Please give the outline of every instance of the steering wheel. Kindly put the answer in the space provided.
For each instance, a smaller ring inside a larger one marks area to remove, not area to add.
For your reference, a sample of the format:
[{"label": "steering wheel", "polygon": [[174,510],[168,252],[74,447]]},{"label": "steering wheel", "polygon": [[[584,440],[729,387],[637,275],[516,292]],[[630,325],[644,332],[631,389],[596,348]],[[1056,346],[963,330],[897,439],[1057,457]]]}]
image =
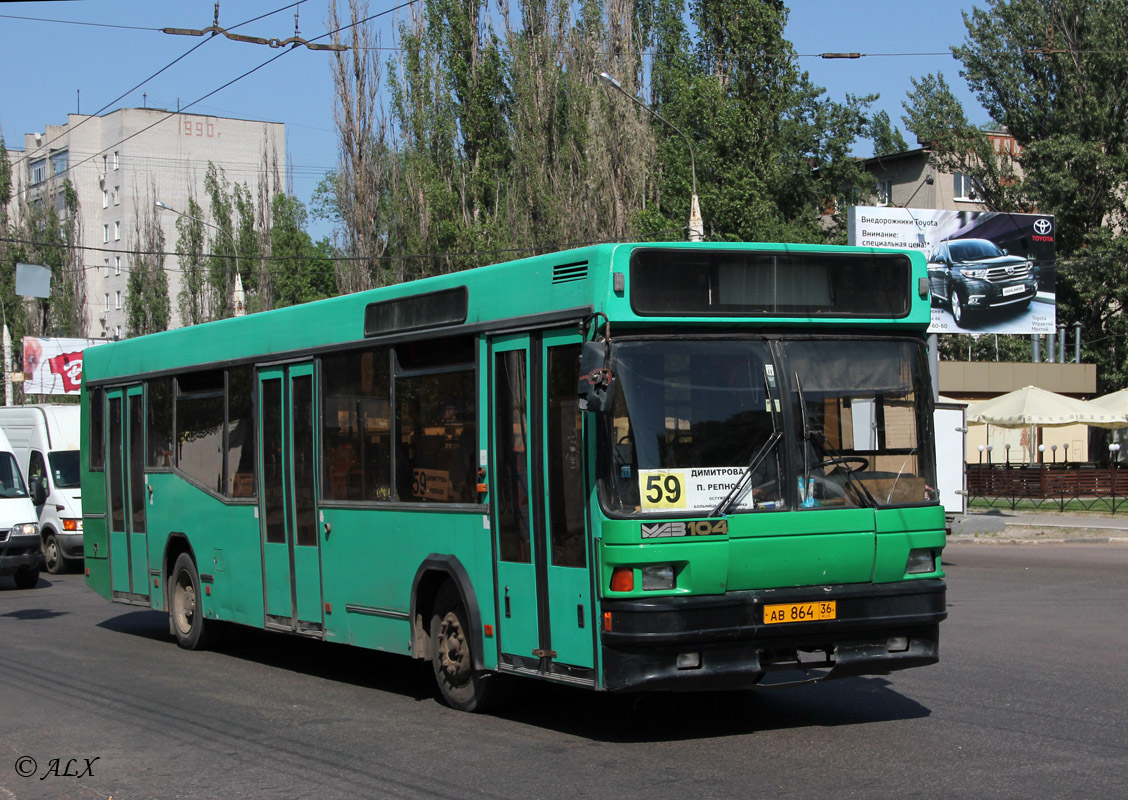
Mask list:
[{"label": "steering wheel", "polygon": [[852,463],[860,465],[860,470],[865,471],[869,469],[870,462],[866,458],[859,456],[838,456],[824,459],[817,467],[840,465],[845,466],[851,471],[856,471],[847,466]]}]

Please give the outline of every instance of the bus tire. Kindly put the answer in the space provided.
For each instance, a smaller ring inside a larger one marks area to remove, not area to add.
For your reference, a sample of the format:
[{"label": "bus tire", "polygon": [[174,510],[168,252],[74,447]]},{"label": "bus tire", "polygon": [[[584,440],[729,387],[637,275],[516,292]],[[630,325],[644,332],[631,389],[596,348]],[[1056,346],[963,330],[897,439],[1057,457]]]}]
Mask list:
[{"label": "bus tire", "polygon": [[434,673],[443,701],[454,709],[470,712],[483,712],[492,705],[496,694],[495,677],[487,673],[475,670],[473,666],[470,631],[467,626],[468,616],[458,591],[453,583],[448,582],[438,591],[430,624],[432,663]]},{"label": "bus tire", "polygon": [[206,649],[213,643],[218,623],[206,620],[203,613],[199,575],[192,557],[187,553],[182,553],[177,558],[172,571],[172,578],[169,585],[169,611],[172,621],[172,626],[178,645],[182,648],[190,650],[199,650]]}]

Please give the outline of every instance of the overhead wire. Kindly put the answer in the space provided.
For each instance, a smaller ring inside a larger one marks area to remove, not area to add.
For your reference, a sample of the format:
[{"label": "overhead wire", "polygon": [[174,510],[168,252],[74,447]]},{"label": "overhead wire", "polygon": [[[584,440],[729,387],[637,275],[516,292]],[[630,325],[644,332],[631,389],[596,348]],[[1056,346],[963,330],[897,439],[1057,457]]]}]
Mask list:
[{"label": "overhead wire", "polygon": [[[179,62],[211,40],[210,37],[201,41],[173,60],[137,84],[104,105],[93,114],[85,117],[73,126],[67,126],[67,130],[40,146],[46,149],[51,144],[69,134],[90,120],[96,117],[108,108],[146,84]],[[232,26],[232,30],[300,5],[304,0],[298,0],[287,5]],[[30,158],[30,154],[26,154],[12,164],[14,168]],[[159,31],[159,28],[137,28],[135,29]],[[69,164],[67,169],[59,174],[64,174],[69,171]],[[89,23],[95,25],[104,25],[101,23]]]},{"label": "overhead wire", "polygon": [[[162,118],[134,132],[120,140],[107,146],[106,150],[116,147],[164,122],[174,116],[229,87],[272,63],[295,49],[293,47],[281,51],[267,60],[196,99],[174,112],[169,112]],[[315,42],[389,14],[420,1],[418,0],[407,0],[396,6],[342,26],[313,38],[307,41]],[[55,178],[70,173],[77,167],[94,159],[96,154],[76,163],[68,163],[67,167],[55,174]],[[271,13],[290,8],[298,3],[293,3]],[[200,44],[188,51],[190,53],[209,39],[203,40]],[[29,185],[25,191],[31,190]]]}]

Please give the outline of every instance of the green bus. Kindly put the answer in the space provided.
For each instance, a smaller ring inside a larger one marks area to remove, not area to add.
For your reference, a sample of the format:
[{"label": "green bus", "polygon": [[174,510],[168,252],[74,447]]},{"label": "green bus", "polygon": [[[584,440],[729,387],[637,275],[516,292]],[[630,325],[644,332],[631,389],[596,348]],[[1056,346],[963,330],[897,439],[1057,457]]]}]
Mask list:
[{"label": "green bus", "polygon": [[605,691],[728,689],[881,673],[935,663],[947,592],[940,560],[946,524],[936,491],[932,402],[924,337],[931,313],[925,261],[920,253],[860,248],[773,244],[630,243],[584,247],[98,346],[85,352],[82,416],[85,565],[88,585],[107,599],[169,612],[170,633],[184,649],[205,648],[233,623],[431,660],[443,701],[464,711],[487,708],[500,675],[522,675]]}]

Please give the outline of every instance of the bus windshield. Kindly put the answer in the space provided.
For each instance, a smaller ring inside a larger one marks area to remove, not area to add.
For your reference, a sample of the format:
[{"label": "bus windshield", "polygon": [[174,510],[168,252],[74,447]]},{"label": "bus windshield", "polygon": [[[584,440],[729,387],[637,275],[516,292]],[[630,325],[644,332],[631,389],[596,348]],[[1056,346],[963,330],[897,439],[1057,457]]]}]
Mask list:
[{"label": "bus windshield", "polygon": [[[934,502],[935,468],[931,455],[928,393],[923,347],[915,341],[812,339],[785,341],[774,349],[764,340],[617,340],[614,367],[617,379],[610,431],[603,436],[604,502],[609,511],[621,514],[681,513],[699,515],[778,509],[794,501],[801,509],[913,505]],[[791,396],[786,404],[781,401],[787,386]]]},{"label": "bus windshield", "polygon": [[784,342],[782,348],[792,386],[792,402],[794,463],[802,465],[802,474],[797,475],[802,507],[851,506],[881,507],[920,504],[936,500],[935,466],[931,445],[925,446],[931,431],[929,393],[924,348],[914,341],[870,340],[809,340]]}]

